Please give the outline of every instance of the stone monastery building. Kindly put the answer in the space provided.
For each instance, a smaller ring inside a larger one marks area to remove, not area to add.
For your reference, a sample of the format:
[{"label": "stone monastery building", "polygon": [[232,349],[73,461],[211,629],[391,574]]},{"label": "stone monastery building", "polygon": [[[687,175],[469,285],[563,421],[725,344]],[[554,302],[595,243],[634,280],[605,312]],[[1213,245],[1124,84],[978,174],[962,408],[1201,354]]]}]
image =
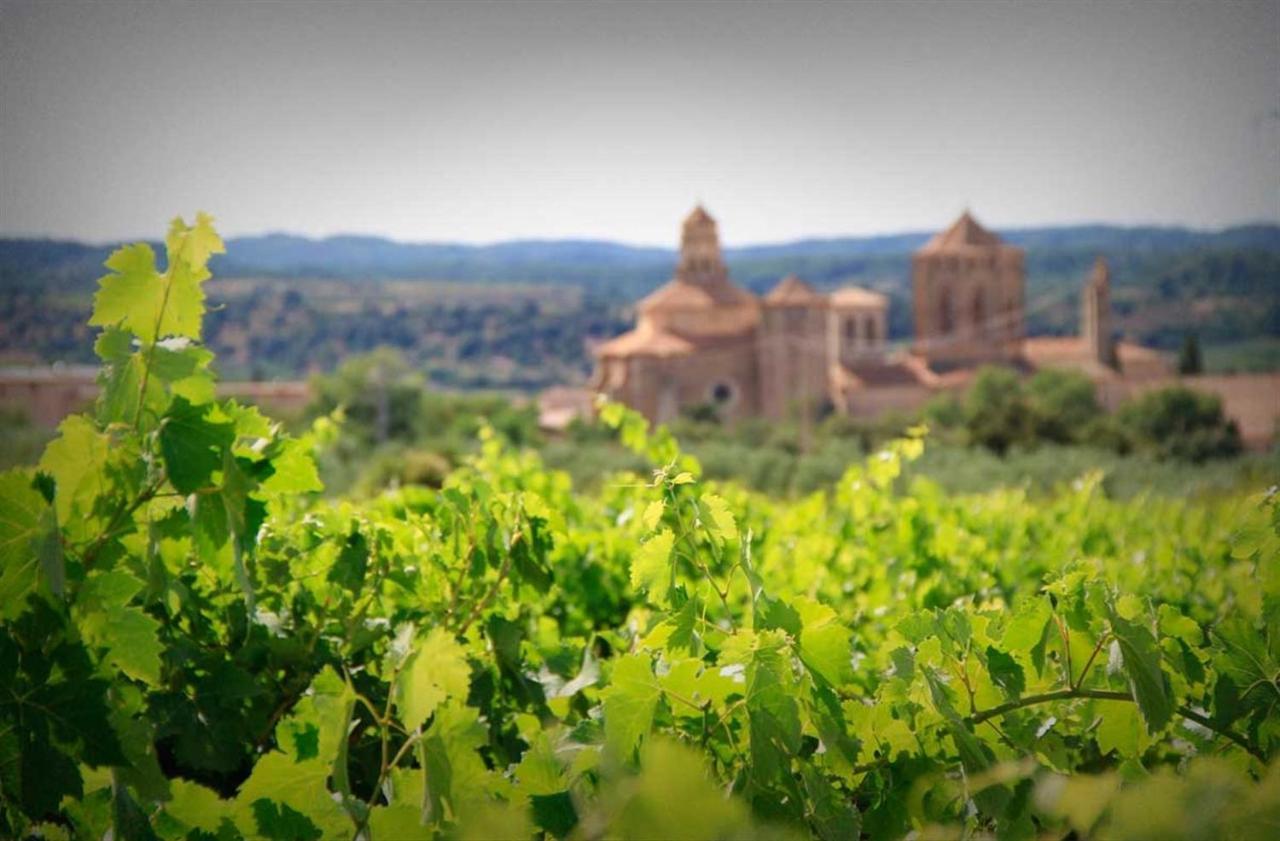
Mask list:
[{"label": "stone monastery building", "polygon": [[1002,363],[1028,373],[1040,367],[1066,367],[1084,371],[1099,384],[1104,400],[1108,382],[1169,375],[1168,361],[1155,351],[1111,340],[1108,267],[1101,257],[1084,287],[1081,337],[1027,339],[1024,325],[1025,253],[983,228],[968,212],[915,253],[912,268],[915,338],[910,350],[893,352],[886,343],[888,299],[882,294],[850,286],[825,295],[791,274],[761,298],[733,284],[721,255],[716,222],[701,206],[684,219],[679,260],[673,279],[639,302],[636,328],[598,347],[593,389],[630,406],[656,422],[668,422],[689,406],[712,405],[726,421],[751,415],[779,419],[824,407],[852,416],[871,416],[887,410],[917,408],[938,391],[964,388],[981,364]]}]

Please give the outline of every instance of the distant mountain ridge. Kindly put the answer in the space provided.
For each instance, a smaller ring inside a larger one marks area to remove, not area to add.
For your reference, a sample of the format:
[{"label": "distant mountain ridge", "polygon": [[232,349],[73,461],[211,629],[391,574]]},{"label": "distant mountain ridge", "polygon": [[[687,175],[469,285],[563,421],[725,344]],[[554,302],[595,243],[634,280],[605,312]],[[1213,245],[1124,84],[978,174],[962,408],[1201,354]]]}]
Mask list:
[{"label": "distant mountain ridge", "polygon": [[[318,277],[352,279],[422,278],[464,281],[568,282],[615,287],[648,286],[664,280],[675,262],[674,248],[634,246],[604,240],[520,240],[481,245],[403,242],[375,236],[341,235],[319,238],[280,233],[229,238],[227,254],[216,256],[210,265],[216,276]],[[1090,225],[1016,229],[999,232],[1007,241],[1028,249],[1029,272],[1042,255],[1089,252],[1136,256],[1185,251],[1240,249],[1280,253],[1280,225],[1256,224],[1210,232],[1178,227],[1129,227]],[[747,286],[757,285],[756,265],[790,257],[801,263],[857,261],[867,258],[894,258],[898,264],[930,237],[928,231],[884,235],[805,239],[792,242],[726,248],[726,259]],[[0,238],[0,285],[20,284],[22,274],[35,273],[50,278],[97,277],[104,259],[116,245],[89,245],[68,239]]]}]

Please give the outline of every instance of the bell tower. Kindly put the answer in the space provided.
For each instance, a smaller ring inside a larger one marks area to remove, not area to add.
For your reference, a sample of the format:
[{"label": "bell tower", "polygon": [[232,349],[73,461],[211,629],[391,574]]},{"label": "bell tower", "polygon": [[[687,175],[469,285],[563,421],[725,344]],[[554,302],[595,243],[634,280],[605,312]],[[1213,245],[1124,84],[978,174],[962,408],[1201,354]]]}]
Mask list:
[{"label": "bell tower", "polygon": [[707,288],[716,288],[728,282],[728,273],[721,252],[716,221],[699,204],[685,219],[682,226],[680,256],[675,275],[676,280]]},{"label": "bell tower", "polygon": [[1117,362],[1112,334],[1110,306],[1110,278],[1109,267],[1105,257],[1099,256],[1085,285],[1082,296],[1081,333],[1083,344],[1091,359],[1107,367],[1115,368]]},{"label": "bell tower", "polygon": [[1024,336],[1024,254],[1022,249],[1009,245],[977,222],[967,209],[948,229],[936,235],[912,256],[912,275],[915,334],[914,352],[932,367],[943,369],[1016,359],[1021,353]]}]

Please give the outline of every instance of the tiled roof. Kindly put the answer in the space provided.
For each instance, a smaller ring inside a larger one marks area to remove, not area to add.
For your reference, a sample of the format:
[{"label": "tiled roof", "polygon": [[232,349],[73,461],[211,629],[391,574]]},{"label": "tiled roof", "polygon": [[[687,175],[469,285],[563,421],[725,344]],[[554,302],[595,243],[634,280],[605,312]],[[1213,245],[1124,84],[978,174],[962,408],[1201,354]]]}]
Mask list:
[{"label": "tiled roof", "polygon": [[765,302],[769,304],[790,306],[805,305],[821,305],[824,301],[824,297],[815,291],[810,285],[794,274],[790,274],[781,280],[765,297]]},{"label": "tiled roof", "polygon": [[714,223],[714,220],[701,204],[698,204],[685,219],[683,223],[686,227],[694,225],[700,225],[710,223]]},{"label": "tiled roof", "polygon": [[1116,342],[1115,349],[1120,368],[1118,372],[1098,362],[1082,338],[1075,336],[1062,337],[1030,337],[1023,342],[1023,356],[1034,368],[1053,367],[1074,367],[1096,379],[1123,376],[1127,368],[1141,365],[1171,368],[1168,355],[1156,350],[1128,342]]},{"label": "tiled roof", "polygon": [[966,210],[950,227],[931,238],[917,253],[925,254],[962,252],[978,249],[992,249],[1004,246],[1003,241],[995,234],[987,230]]},{"label": "tiled roof", "polygon": [[856,387],[876,387],[914,385],[928,385],[921,377],[921,372],[906,361],[890,360],[881,361],[869,360],[849,366],[843,366],[843,373],[847,383]]},{"label": "tiled roof", "polygon": [[673,279],[641,300],[638,305],[638,309],[643,312],[669,310],[709,309],[716,305],[716,301],[705,288],[696,284]]},{"label": "tiled roof", "polygon": [[597,356],[641,356],[670,357],[686,355],[694,350],[695,346],[687,340],[642,323],[640,326],[605,343],[596,349]]},{"label": "tiled roof", "polygon": [[859,287],[845,287],[830,293],[830,304],[835,307],[868,307],[883,308],[888,306],[888,296]]}]

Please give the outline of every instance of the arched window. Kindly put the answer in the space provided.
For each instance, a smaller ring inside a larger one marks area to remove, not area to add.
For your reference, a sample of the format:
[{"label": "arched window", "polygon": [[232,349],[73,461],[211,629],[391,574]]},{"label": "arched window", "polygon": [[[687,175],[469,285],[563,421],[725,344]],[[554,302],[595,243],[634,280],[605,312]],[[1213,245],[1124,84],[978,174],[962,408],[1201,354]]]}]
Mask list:
[{"label": "arched window", "polygon": [[980,287],[975,293],[973,300],[973,319],[974,331],[979,335],[985,335],[987,332],[987,318],[985,296],[984,291]]},{"label": "arched window", "polygon": [[954,313],[950,289],[944,288],[940,294],[939,328],[939,332],[944,335],[948,335],[953,331],[954,323]]},{"label": "arched window", "polygon": [[857,328],[856,319],[852,318],[848,318],[845,322],[844,327],[844,332],[846,340],[851,343],[855,341],[857,337]]},{"label": "arched window", "polygon": [[874,344],[877,340],[876,322],[873,316],[869,315],[865,317],[864,326],[864,334],[868,344]]}]

